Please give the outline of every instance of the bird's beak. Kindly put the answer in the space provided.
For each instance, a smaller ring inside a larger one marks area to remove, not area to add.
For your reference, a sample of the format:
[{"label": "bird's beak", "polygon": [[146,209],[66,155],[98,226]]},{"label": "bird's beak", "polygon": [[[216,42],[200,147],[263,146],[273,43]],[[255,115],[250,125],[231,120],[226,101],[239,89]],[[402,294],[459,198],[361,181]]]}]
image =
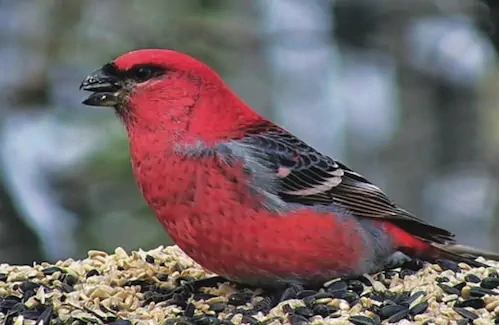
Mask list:
[{"label": "bird's beak", "polygon": [[110,64],[106,64],[104,67],[93,72],[84,79],[80,86],[80,90],[90,91],[94,92],[86,98],[82,103],[86,105],[93,106],[115,107],[119,104],[120,94],[123,88],[122,82],[118,76],[113,73],[112,74],[113,68]]}]

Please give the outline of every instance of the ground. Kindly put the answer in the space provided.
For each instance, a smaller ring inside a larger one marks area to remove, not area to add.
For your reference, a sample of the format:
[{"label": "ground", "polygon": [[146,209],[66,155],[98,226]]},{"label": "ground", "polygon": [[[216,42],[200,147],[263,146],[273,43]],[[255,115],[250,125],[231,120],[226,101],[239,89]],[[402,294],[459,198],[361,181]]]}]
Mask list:
[{"label": "ground", "polygon": [[158,248],[147,252],[140,250],[129,253],[118,247],[112,255],[99,251],[90,251],[86,259],[79,261],[70,260],[60,261],[53,265],[47,263],[31,266],[0,265],[0,322],[7,324],[61,324],[179,324],[212,325],[249,324],[253,325],[302,324],[352,324],[369,325],[395,323],[400,324],[499,324],[499,262],[480,260],[492,266],[488,268],[473,268],[463,263],[457,264],[446,262],[432,264],[415,261],[400,268],[379,273],[367,278],[331,280],[318,290],[302,290],[295,295],[295,299],[286,300],[273,307],[270,296],[262,289],[244,287],[227,282],[206,281],[204,287],[190,285],[190,281],[213,277],[188,257],[176,246]]}]

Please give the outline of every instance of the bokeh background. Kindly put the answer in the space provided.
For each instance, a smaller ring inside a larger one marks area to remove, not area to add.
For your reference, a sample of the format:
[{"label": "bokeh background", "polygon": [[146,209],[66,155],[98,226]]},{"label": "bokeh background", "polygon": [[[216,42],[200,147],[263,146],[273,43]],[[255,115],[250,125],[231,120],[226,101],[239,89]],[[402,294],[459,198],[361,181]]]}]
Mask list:
[{"label": "bokeh background", "polygon": [[16,263],[84,257],[89,249],[112,250],[116,247],[149,249],[161,244],[171,244],[136,188],[129,163],[128,146],[124,130],[111,110],[90,108],[79,104],[85,95],[77,90],[81,81],[91,71],[124,52],[140,48],[171,48],[189,53],[213,66],[249,104],[318,148],[350,166],[384,189],[394,201],[423,218],[457,233],[460,242],[499,251],[499,80],[498,51],[499,3],[495,0],[201,0],[107,0],[51,0],[29,1],[2,0],[0,4],[0,262]]}]

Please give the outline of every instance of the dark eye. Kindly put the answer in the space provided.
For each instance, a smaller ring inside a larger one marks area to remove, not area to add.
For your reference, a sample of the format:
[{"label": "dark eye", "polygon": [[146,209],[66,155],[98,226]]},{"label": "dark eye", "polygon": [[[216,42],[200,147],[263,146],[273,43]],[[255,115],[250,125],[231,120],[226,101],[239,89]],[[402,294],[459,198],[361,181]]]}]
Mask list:
[{"label": "dark eye", "polygon": [[133,73],[133,78],[140,82],[143,82],[152,78],[160,74],[161,73],[160,69],[154,67],[142,66],[143,67],[138,67],[134,69],[133,68],[132,75]]},{"label": "dark eye", "polygon": [[136,70],[135,75],[136,79],[143,81],[147,80],[151,78],[153,73],[152,69],[148,67],[141,67]]}]

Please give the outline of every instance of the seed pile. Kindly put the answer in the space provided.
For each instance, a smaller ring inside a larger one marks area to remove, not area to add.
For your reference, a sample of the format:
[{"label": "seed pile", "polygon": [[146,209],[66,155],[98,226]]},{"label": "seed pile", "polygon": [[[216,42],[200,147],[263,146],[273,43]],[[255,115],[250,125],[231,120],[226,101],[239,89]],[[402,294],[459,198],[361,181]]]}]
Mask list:
[{"label": "seed pile", "polygon": [[[218,282],[202,269],[175,246],[158,248],[147,252],[140,250],[129,254],[119,247],[112,255],[98,251],[90,251],[87,258],[80,261],[68,260],[58,262],[54,265],[45,263],[28,266],[0,265],[0,324],[111,324],[120,325],[133,324],[144,325],[153,324],[216,325],[247,324],[253,325],[302,324],[345,324],[368,325],[396,323],[401,324],[499,324],[499,262],[487,261],[493,268],[473,268],[464,263],[456,264],[445,260],[436,265],[413,261],[401,268],[378,273],[371,278],[343,279],[332,280],[318,290],[300,290],[293,292],[291,298],[274,307],[271,296],[262,290],[239,286],[226,282]],[[199,283],[191,281],[205,279]]]}]

